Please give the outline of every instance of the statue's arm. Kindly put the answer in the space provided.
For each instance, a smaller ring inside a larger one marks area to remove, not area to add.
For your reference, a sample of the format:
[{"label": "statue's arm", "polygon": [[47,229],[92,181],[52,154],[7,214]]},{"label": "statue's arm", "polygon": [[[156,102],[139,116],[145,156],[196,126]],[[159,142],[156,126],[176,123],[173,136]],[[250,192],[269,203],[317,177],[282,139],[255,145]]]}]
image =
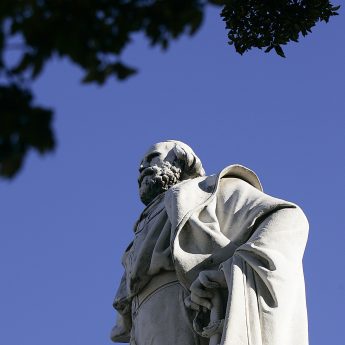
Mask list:
[{"label": "statue's arm", "polygon": [[[265,262],[270,253],[280,252],[283,257],[292,264],[292,260],[290,250],[297,255],[295,247],[298,242],[304,248],[308,226],[305,216],[301,210],[295,205],[272,197],[250,186],[245,182],[232,179],[223,179],[216,207],[222,211],[217,214],[221,231],[229,238],[233,237],[233,233],[236,232],[236,241],[230,241],[221,251],[225,253],[223,261],[231,261],[235,253],[241,253],[245,251],[249,254],[244,256],[254,257],[261,262]],[[191,286],[191,299],[193,303],[210,309],[211,305],[209,295],[206,291],[216,287],[226,288],[227,284],[221,264],[218,270],[206,270],[201,272]]]},{"label": "statue's arm", "polygon": [[[224,272],[224,267],[231,267],[234,255],[247,262],[259,275],[268,287],[270,284],[270,279],[265,278],[271,271],[275,274],[282,275],[279,279],[291,278],[290,271],[301,265],[304,250],[308,233],[308,223],[304,214],[299,207],[294,208],[280,208],[261,217],[260,221],[252,235],[246,242],[240,245],[227,245],[228,259],[221,263],[218,270],[207,270],[201,271],[190,287],[191,293],[192,308],[197,310],[199,305],[210,310],[212,306],[211,301],[214,289],[221,288],[227,288],[226,278]],[[269,289],[272,293],[274,289]]]}]

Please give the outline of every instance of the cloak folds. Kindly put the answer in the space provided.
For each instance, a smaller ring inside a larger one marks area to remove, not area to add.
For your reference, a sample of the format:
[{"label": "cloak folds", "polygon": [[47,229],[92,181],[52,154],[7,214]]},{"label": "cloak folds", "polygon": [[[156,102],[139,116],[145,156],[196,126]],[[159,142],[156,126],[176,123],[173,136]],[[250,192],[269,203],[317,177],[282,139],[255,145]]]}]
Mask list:
[{"label": "cloak folds", "polygon": [[308,222],[299,207],[289,202],[271,197],[263,193],[260,182],[254,173],[245,167],[234,165],[226,168],[219,174],[185,181],[174,186],[165,193],[165,205],[168,216],[172,224],[171,243],[172,255],[179,282],[188,289],[201,271],[209,269],[222,269],[226,278],[228,290],[225,319],[221,345],[308,345],[308,331],[302,259],[308,233]]}]

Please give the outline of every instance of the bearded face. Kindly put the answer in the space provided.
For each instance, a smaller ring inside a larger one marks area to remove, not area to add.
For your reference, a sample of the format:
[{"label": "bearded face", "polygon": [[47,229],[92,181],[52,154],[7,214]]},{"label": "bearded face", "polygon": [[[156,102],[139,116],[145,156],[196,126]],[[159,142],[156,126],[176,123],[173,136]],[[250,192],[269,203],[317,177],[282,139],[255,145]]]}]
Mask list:
[{"label": "bearded face", "polygon": [[164,192],[174,185],[180,181],[181,173],[181,169],[173,165],[168,161],[162,161],[157,164],[151,165],[145,168],[140,169],[141,171],[138,181],[139,185],[139,192],[141,201],[147,206],[155,197]]}]

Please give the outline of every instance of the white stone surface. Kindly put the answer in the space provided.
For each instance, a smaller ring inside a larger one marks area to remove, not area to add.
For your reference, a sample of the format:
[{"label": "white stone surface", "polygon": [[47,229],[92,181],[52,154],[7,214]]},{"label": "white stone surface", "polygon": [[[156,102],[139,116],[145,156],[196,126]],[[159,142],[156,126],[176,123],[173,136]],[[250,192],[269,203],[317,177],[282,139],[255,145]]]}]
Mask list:
[{"label": "white stone surface", "polygon": [[118,311],[118,320],[112,331],[111,338],[116,342],[130,342],[139,345],[190,345],[194,344],[227,345],[308,345],[307,319],[302,259],[308,233],[308,222],[298,205],[264,194],[258,177],[250,170],[240,165],[231,165],[216,175],[205,176],[200,160],[187,145],[176,141],[169,141],[153,145],[145,155],[140,165],[139,188],[140,197],[147,206],[138,220],[133,241],[123,256],[125,272],[113,305]]}]

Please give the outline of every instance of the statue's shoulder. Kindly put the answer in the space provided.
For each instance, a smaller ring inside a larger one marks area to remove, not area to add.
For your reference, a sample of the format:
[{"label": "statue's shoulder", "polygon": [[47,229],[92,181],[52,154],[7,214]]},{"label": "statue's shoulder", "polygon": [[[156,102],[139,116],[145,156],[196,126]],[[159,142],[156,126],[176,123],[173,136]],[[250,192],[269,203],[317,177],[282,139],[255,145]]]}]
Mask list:
[{"label": "statue's shoulder", "polygon": [[234,164],[226,167],[218,174],[218,186],[220,180],[223,180],[231,178],[232,179],[230,183],[236,184],[240,186],[244,186],[243,181],[263,192],[263,188],[259,179],[259,178],[254,171],[242,165],[238,164]]},{"label": "statue's shoulder", "polygon": [[175,185],[165,192],[165,205],[169,218],[172,219],[178,223],[186,214],[203,205],[207,205],[217,194],[221,185],[221,181],[226,180],[227,187],[227,193],[229,193],[250,188],[254,188],[262,191],[261,184],[256,174],[251,170],[239,164],[235,164],[226,167],[217,174],[205,176],[183,181]]}]

